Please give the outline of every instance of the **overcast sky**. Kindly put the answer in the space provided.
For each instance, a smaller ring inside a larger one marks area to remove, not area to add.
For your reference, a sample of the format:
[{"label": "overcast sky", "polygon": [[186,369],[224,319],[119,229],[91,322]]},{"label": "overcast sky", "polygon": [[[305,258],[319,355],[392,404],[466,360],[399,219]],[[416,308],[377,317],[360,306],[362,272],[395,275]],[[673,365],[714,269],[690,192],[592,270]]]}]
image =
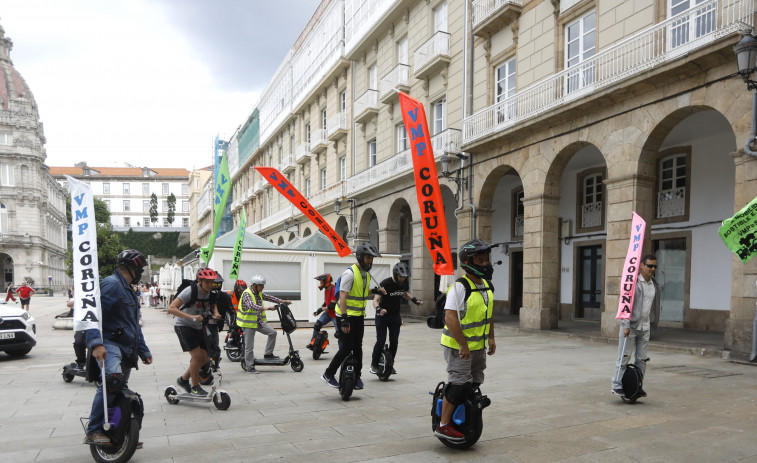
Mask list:
[{"label": "overcast sky", "polygon": [[263,89],[313,14],[321,0],[1,0],[0,5],[0,23],[14,44],[11,56],[14,66],[25,79],[35,97],[46,137],[47,164],[51,166],[70,166],[84,160],[91,166],[122,166],[125,161],[135,166],[201,168],[212,163],[212,143],[216,134],[229,136],[246,120]]}]

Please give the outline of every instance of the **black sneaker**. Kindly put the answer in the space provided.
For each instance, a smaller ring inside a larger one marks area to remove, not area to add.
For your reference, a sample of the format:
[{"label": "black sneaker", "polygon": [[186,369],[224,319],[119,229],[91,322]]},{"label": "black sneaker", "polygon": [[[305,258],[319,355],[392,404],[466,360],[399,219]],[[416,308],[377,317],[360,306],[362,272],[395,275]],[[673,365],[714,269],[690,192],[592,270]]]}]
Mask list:
[{"label": "black sneaker", "polygon": [[265,354],[264,357],[264,359],[276,360],[280,359],[280,357],[275,355],[276,354]]},{"label": "black sneaker", "polygon": [[86,435],[83,443],[86,445],[106,445],[111,443],[110,439],[104,433],[100,431],[96,431]]},{"label": "black sneaker", "polygon": [[188,379],[184,379],[180,376],[177,380],[177,385],[184,389],[187,392],[191,392],[191,387],[190,383]]},{"label": "black sneaker", "polygon": [[623,389],[621,388],[616,388],[618,389],[614,389],[611,391],[613,395],[618,395],[616,396],[624,397],[625,395],[625,393]]},{"label": "black sneaker", "polygon": [[364,389],[364,384],[360,377],[357,377],[355,380],[354,389],[356,390],[360,390]]},{"label": "black sneaker", "polygon": [[642,388],[639,392],[639,397],[647,397],[647,394]]},{"label": "black sneaker", "polygon": [[191,389],[191,394],[195,396],[206,396],[207,392],[198,385],[197,386],[193,386]]},{"label": "black sneaker", "polygon": [[321,379],[325,382],[330,386],[334,388],[338,388],[340,387],[339,383],[335,378],[334,376],[327,373],[324,373]]}]

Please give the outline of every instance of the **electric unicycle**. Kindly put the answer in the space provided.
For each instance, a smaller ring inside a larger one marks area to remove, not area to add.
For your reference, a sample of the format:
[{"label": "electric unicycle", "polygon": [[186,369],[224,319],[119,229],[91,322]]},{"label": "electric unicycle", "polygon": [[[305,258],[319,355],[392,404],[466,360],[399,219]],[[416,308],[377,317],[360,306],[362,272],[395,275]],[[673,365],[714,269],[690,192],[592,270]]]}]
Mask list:
[{"label": "electric unicycle", "polygon": [[393,368],[394,360],[391,352],[388,345],[386,343],[381,352],[378,365],[377,374],[378,378],[382,381],[388,381],[389,377],[393,374]]},{"label": "electric unicycle", "polygon": [[345,358],[340,367],[339,382],[339,393],[344,401],[348,401],[354,389],[356,380],[357,361],[355,359],[351,351],[348,356]]},{"label": "electric unicycle", "polygon": [[102,432],[112,441],[105,445],[90,445],[90,452],[95,461],[101,463],[123,463],[129,461],[137,449],[142,420],[144,413],[143,403],[140,395],[128,389],[123,389],[117,393],[113,406],[108,408],[108,417],[109,429]]},{"label": "electric unicycle", "polygon": [[[457,449],[466,449],[472,446],[479,440],[483,429],[482,410],[491,404],[490,398],[482,394],[479,387],[474,387],[471,391],[465,398],[462,404],[457,405],[453,413],[452,420],[458,430],[466,437],[462,442],[453,442],[443,438],[437,437],[445,446]],[[432,420],[432,431],[436,431],[440,423],[443,399],[446,387],[445,382],[439,382],[433,394],[431,414]]]}]

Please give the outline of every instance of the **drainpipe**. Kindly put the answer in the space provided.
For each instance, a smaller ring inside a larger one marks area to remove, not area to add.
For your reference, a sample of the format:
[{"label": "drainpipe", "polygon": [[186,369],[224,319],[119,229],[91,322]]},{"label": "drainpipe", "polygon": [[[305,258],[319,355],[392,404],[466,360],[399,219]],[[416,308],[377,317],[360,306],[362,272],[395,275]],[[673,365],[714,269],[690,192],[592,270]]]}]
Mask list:
[{"label": "drainpipe", "polygon": [[[751,149],[750,145],[757,137],[757,90],[753,91],[752,112],[752,117],[751,130],[748,138],[744,146],[744,150],[746,154],[753,157],[757,157],[757,152]],[[753,350],[753,356],[754,354],[754,348]]]},{"label": "drainpipe", "polygon": [[472,153],[467,153],[468,157],[468,163],[467,161],[468,169],[468,205],[472,212],[472,237],[477,237],[476,229],[477,213],[477,209],[472,202],[473,184],[473,170]]},{"label": "drainpipe", "polygon": [[[753,322],[752,350],[751,354],[749,358],[749,362],[755,362],[757,359],[757,306],[755,312],[755,318]],[[754,135],[753,133],[750,141]],[[747,146],[749,143],[747,141]],[[750,154],[753,156],[755,154]],[[757,92],[754,94],[757,95]],[[754,107],[753,112],[754,114]]]}]

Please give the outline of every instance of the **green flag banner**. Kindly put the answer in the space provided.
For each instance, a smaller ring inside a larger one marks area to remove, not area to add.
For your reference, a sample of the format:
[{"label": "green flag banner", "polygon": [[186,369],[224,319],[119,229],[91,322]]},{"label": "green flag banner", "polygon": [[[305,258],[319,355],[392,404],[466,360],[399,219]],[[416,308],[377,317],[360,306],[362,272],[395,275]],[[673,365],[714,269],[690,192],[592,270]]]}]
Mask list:
[{"label": "green flag banner", "polygon": [[246,214],[244,209],[242,209],[241,214],[239,227],[233,255],[233,259],[229,276],[231,280],[237,280],[239,273],[239,267],[241,263],[241,258],[245,234],[246,222]]},{"label": "green flag banner", "polygon": [[215,184],[214,201],[214,226],[210,237],[208,246],[201,248],[201,259],[207,264],[212,256],[219,227],[224,209],[226,205],[232,186],[230,178],[227,159],[224,153],[220,166]]},{"label": "green flag banner", "polygon": [[730,219],[725,220],[719,230],[719,234],[724,243],[732,252],[736,253],[743,263],[749,261],[757,252],[757,196]]}]

